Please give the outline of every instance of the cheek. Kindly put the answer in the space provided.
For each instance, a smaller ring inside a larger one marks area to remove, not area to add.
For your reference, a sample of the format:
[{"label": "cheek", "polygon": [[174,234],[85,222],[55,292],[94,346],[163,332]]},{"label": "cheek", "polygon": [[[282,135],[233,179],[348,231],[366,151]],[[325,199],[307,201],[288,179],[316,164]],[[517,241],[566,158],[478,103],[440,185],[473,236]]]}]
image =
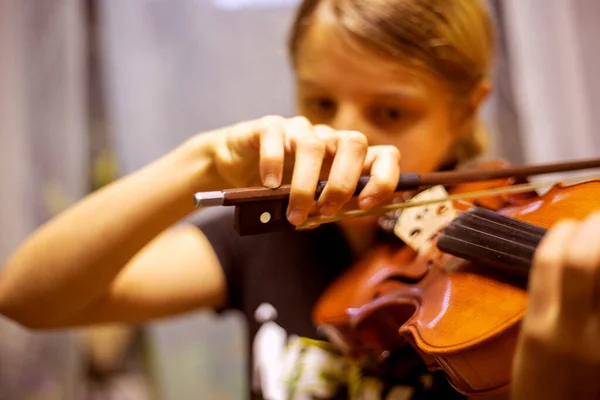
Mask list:
[{"label": "cheek", "polygon": [[392,136],[390,144],[395,146],[401,151],[401,167],[403,171],[410,172],[425,173],[435,171],[440,165],[446,161],[454,142],[454,136],[445,118],[434,119],[429,118],[422,120],[403,131]]},{"label": "cheek", "polygon": [[402,171],[409,172],[425,173],[435,171],[440,165],[446,161],[452,144],[449,135],[445,136],[432,134],[429,132],[422,132],[419,134],[411,135],[399,140],[397,146],[400,150],[401,154],[401,167]]}]

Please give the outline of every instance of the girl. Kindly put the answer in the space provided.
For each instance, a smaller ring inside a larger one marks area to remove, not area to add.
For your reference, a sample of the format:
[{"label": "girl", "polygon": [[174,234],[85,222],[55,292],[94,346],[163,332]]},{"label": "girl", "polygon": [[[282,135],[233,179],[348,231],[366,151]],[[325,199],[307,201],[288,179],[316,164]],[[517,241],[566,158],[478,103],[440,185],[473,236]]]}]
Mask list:
[{"label": "girl", "polygon": [[[302,118],[268,117],[196,136],[154,163],[89,196],[38,230],[8,261],[0,277],[0,312],[30,328],[53,328],[112,322],[138,323],[203,307],[240,309],[248,319],[253,378],[252,387],[253,398],[277,399],[292,398],[460,398],[441,375],[429,375],[421,361],[409,348],[401,355],[400,367],[381,371],[358,371],[320,336],[309,319],[318,296],[339,274],[381,238],[374,217],[325,225],[311,231],[240,237],[233,232],[231,214],[171,227],[193,211],[191,199],[194,192],[258,185],[275,187],[290,178],[292,187],[287,215],[290,223],[301,224],[314,207],[323,215],[332,215],[348,202],[359,177],[368,173],[372,179],[357,199],[357,207],[370,208],[391,196],[401,170],[421,173],[456,167],[478,155],[485,148],[477,120],[478,109],[490,89],[488,78],[493,42],[490,18],[480,0],[374,0],[306,0],[301,4],[291,37],[290,48],[297,81],[298,108]],[[313,202],[317,180],[326,177],[330,180],[315,206]]]}]

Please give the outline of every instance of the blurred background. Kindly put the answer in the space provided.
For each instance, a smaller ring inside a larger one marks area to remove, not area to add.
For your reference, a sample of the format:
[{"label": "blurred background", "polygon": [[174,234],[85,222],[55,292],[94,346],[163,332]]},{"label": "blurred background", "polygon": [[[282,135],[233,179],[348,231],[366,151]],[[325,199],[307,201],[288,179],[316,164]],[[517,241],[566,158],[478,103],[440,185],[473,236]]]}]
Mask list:
[{"label": "blurred background", "polygon": [[[65,207],[97,188],[154,160],[197,132],[269,114],[294,115],[292,78],[285,45],[297,0],[0,0],[0,220],[0,265],[31,231]],[[218,316],[205,311],[136,328],[109,326],[90,331],[27,332],[0,317],[0,400],[101,399],[246,399],[245,326],[234,312]],[[493,154],[516,164],[580,159],[600,156],[600,89],[599,2],[595,0],[491,0],[490,6],[496,19],[499,34],[493,95],[486,104],[484,117],[493,135]]]}]

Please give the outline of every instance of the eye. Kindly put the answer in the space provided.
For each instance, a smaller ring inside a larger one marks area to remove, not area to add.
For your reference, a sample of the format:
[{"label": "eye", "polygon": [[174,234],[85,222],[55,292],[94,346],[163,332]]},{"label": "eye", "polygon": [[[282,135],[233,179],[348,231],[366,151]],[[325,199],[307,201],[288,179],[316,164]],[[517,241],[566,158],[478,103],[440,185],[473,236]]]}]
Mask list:
[{"label": "eye", "polygon": [[335,111],[336,105],[335,101],[329,98],[323,97],[308,99],[307,104],[310,111],[320,116],[325,116],[329,115]]},{"label": "eye", "polygon": [[404,114],[402,110],[396,107],[376,107],[373,111],[373,116],[374,121],[378,124],[390,124],[395,123],[399,121],[403,118]]}]

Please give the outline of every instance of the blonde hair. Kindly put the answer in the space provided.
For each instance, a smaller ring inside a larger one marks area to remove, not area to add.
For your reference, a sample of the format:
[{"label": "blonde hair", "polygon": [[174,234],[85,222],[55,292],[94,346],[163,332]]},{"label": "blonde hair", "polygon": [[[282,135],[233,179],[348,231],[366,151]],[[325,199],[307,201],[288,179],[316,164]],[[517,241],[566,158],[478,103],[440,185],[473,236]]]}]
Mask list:
[{"label": "blonde hair", "polygon": [[[400,62],[424,68],[444,80],[457,101],[469,106],[469,97],[488,76],[492,61],[494,39],[492,20],[482,0],[304,0],[300,6],[291,33],[289,47],[292,60],[296,62],[299,44],[319,6],[323,4],[329,5],[340,28],[354,39],[387,57],[397,58]],[[481,121],[475,121],[470,132],[463,137],[451,152],[451,158],[457,162],[467,161],[482,154],[488,148],[488,136]]]}]

